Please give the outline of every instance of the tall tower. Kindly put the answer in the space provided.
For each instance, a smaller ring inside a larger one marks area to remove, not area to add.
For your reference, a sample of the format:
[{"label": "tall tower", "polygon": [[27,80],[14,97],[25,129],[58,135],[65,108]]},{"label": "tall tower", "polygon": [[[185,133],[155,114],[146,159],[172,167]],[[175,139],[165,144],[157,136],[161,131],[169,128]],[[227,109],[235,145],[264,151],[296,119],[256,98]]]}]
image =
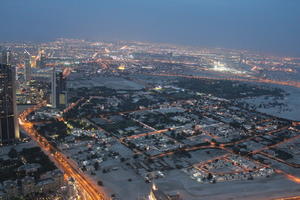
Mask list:
[{"label": "tall tower", "polygon": [[67,105],[67,85],[66,78],[63,73],[64,72],[59,72],[57,75],[57,97],[58,107],[61,108],[65,108]]},{"label": "tall tower", "polygon": [[31,66],[30,59],[31,61],[31,56],[27,50],[25,48],[25,57],[24,61],[25,69],[25,81],[28,82],[31,80]]},{"label": "tall tower", "polygon": [[19,130],[16,108],[16,75],[15,68],[10,65],[11,56],[10,52],[4,51],[2,54],[2,58],[0,66],[0,144],[6,144],[14,141],[20,137]]},{"label": "tall tower", "polygon": [[44,50],[40,50],[39,53],[39,58],[36,64],[38,68],[44,68],[46,63],[46,58],[45,51]]},{"label": "tall tower", "polygon": [[54,66],[53,69],[51,79],[51,96],[50,100],[51,100],[52,107],[56,108],[57,106],[57,97],[56,99],[57,93],[57,91],[56,87],[57,89],[56,74],[56,69]]},{"label": "tall tower", "polygon": [[53,107],[58,108],[65,108],[67,104],[67,94],[66,79],[63,74],[63,72],[56,72],[55,67],[54,67],[52,72],[51,83],[51,103]]},{"label": "tall tower", "polygon": [[5,64],[10,65],[12,60],[12,55],[10,50],[3,50],[2,53],[1,60],[1,64]]},{"label": "tall tower", "polygon": [[27,82],[31,81],[31,69],[30,60],[25,60],[25,81]]}]

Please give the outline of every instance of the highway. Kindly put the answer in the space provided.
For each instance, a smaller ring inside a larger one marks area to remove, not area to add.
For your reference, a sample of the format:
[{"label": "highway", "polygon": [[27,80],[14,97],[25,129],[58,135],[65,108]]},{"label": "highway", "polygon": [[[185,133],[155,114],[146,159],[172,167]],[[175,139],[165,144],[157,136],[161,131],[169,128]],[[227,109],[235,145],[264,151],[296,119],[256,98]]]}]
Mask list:
[{"label": "highway", "polygon": [[39,134],[34,128],[33,124],[25,119],[30,113],[39,108],[43,106],[41,103],[40,105],[26,110],[20,114],[19,118],[19,122],[22,127],[33,140],[37,142],[37,143],[45,153],[47,153],[51,160],[53,160],[58,167],[64,172],[67,177],[71,177],[78,183],[79,187],[83,190],[86,195],[86,200],[109,200],[110,198],[105,194],[104,190],[100,188],[97,184],[92,181],[73,163],[67,159],[67,157],[56,148],[49,143],[47,139]]}]

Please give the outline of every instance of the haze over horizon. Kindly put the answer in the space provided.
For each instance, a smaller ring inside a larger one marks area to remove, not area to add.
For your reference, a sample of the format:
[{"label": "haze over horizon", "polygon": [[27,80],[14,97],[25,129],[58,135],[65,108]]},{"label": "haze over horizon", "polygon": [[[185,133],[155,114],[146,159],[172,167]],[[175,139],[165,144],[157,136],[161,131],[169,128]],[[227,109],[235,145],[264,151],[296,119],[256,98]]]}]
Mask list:
[{"label": "haze over horizon", "polygon": [[271,53],[275,55],[294,56],[300,56],[300,1],[294,0],[196,0],[154,0],[150,1],[132,0],[112,0],[108,1],[86,0],[57,0],[47,1],[29,0],[25,1],[7,0],[1,0],[0,41],[47,41],[62,37],[67,38],[79,38],[93,40],[130,40],[168,43],[209,47],[217,47],[252,50],[263,53]]}]

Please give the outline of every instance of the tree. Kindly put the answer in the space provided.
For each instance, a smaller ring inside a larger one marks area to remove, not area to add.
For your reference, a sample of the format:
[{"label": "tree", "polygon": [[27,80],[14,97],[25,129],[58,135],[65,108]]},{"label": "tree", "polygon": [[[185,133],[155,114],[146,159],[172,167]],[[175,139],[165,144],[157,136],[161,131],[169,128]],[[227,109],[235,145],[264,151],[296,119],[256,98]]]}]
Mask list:
[{"label": "tree", "polygon": [[173,139],[174,138],[176,137],[175,132],[174,130],[173,130],[170,135]]},{"label": "tree", "polygon": [[138,154],[134,154],[133,157],[135,159],[136,159],[140,156]]},{"label": "tree", "polygon": [[95,170],[97,171],[99,168],[99,163],[97,162],[95,162],[94,165]]},{"label": "tree", "polygon": [[211,180],[213,177],[211,173],[209,173],[207,177],[208,180]]},{"label": "tree", "polygon": [[17,149],[11,148],[9,152],[8,151],[8,156],[11,158],[16,158],[18,156],[18,152],[15,150]]},{"label": "tree", "polygon": [[97,183],[99,186],[103,186],[103,182],[99,180]]}]

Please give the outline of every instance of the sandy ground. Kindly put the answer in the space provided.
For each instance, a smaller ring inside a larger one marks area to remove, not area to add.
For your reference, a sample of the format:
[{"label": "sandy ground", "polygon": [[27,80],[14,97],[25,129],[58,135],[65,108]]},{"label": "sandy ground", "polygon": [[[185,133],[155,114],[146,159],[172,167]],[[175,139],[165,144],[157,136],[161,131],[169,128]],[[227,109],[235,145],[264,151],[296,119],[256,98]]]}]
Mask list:
[{"label": "sandy ground", "polygon": [[[280,88],[286,91],[286,92],[290,94],[288,95],[282,100],[278,100],[279,103],[283,103],[287,105],[283,108],[285,108],[286,110],[282,110],[278,107],[268,108],[257,108],[258,111],[269,114],[275,116],[292,120],[299,121],[300,121],[300,88],[298,88],[287,86],[277,86],[276,84],[276,87]],[[262,97],[246,98],[245,101],[251,104],[258,105],[262,103],[266,103],[270,102],[274,98],[270,97],[269,99],[265,99],[263,95]]]}]

